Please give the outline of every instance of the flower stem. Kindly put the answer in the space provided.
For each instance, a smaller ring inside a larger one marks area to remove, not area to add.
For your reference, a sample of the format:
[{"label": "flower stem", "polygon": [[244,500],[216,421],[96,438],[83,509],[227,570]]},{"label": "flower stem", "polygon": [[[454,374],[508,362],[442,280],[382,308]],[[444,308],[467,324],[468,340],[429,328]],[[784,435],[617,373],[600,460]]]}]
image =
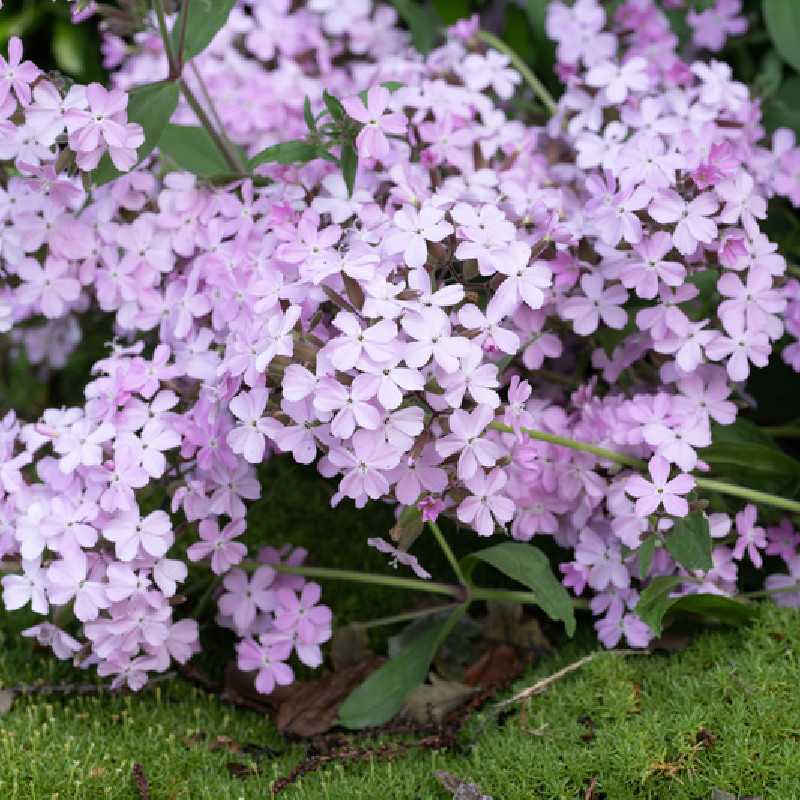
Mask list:
[{"label": "flower stem", "polygon": [[789,425],[785,426],[778,426],[762,428],[762,431],[767,434],[776,438],[792,439],[796,439],[800,438],[800,427]]},{"label": "flower stem", "polygon": [[[800,502],[787,498],[705,477],[695,477],[695,482],[698,488],[715,491],[725,495],[737,497],[757,503],[800,513]],[[520,429],[531,438],[579,451],[590,453],[602,459],[644,471],[648,466],[643,460],[587,443],[526,428]],[[489,427],[502,432],[513,433],[513,427],[494,421]]]},{"label": "flower stem", "polygon": [[[470,588],[470,596],[472,600],[478,600],[502,602],[532,604],[539,605],[536,595],[532,592],[512,590],[477,587]],[[573,608],[579,609],[584,608],[588,608],[588,602],[580,598],[572,598],[572,602]]]},{"label": "flower stem", "polygon": [[379,574],[319,567],[297,566],[282,564],[268,564],[257,562],[242,562],[239,567],[249,571],[255,570],[261,567],[268,566],[280,573],[301,575],[306,577],[335,580],[345,580],[354,582],[381,585],[430,593],[448,595],[460,600],[464,600],[465,592],[463,587],[418,579],[383,575]]},{"label": "flower stem", "polygon": [[462,604],[459,603],[449,603],[421,609],[398,613],[398,614],[361,622],[352,623],[353,626],[361,629],[366,629],[395,624],[400,622],[411,621],[445,611],[450,611]]},{"label": "flower stem", "polygon": [[755,599],[764,597],[768,597],[775,594],[794,592],[800,592],[800,582],[790,585],[790,586],[778,587],[771,589],[765,589],[749,592],[741,593],[737,596],[751,599]]},{"label": "flower stem", "polygon": [[176,77],[181,77],[184,64],[185,44],[187,25],[188,21],[190,0],[182,0],[180,15],[178,22],[179,26],[179,38],[176,59],[177,74]]},{"label": "flower stem", "polygon": [[169,76],[172,81],[178,75],[176,61],[173,53],[168,29],[167,28],[163,0],[153,0],[153,6],[157,20],[160,34],[169,66]]},{"label": "flower stem", "polygon": [[557,104],[547,89],[519,55],[507,44],[494,34],[488,31],[481,30],[477,33],[479,39],[488,45],[508,56],[514,66],[535,94],[548,110],[552,116],[557,110]]},{"label": "flower stem", "polygon": [[450,564],[460,584],[467,585],[464,575],[457,560],[439,527],[435,521],[429,521],[428,524],[438,543]]},{"label": "flower stem", "polygon": [[180,78],[177,82],[182,93],[200,123],[206,130],[228,165],[236,175],[243,175],[247,173],[247,169],[240,156],[233,145],[223,132],[218,132],[214,126],[200,103],[194,95],[184,79]]}]

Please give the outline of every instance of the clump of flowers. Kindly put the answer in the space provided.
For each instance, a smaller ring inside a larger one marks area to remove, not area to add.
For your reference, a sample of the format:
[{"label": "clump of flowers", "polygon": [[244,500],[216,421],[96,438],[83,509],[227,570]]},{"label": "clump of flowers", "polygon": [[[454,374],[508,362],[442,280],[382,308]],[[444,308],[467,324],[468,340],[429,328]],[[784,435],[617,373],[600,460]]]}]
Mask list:
[{"label": "clump of flowers", "polygon": [[[0,425],[0,552],[6,609],[29,607],[44,620],[25,634],[133,688],[198,651],[198,621],[174,601],[191,568],[206,568],[220,623],[236,632],[238,662],[264,693],[293,680],[290,656],[317,667],[332,621],[298,549],[247,551],[247,506],[262,495],[256,466],[275,456],[313,465],[338,487],[332,503],[382,501],[396,507],[399,529],[454,518],[478,537],[503,536],[524,544],[547,536],[563,549],[562,581],[574,595],[588,594],[602,643],[646,647],[655,630],[636,613],[641,591],[667,577],[672,594],[736,595],[739,568],[776,555],[790,574],[768,576],[767,587],[791,588],[800,572],[799,538],[788,519],[766,529],[757,522],[764,509],[800,510],[792,499],[759,495],[707,478],[714,431],[736,425],[749,375],[775,353],[800,370],[800,286],[760,226],[774,194],[796,203],[800,149],[784,129],[765,147],[758,104],[722,61],[683,58],[664,14],[652,0],[626,0],[610,20],[597,0],[550,4],[547,23],[566,90],[543,125],[512,117],[510,98],[526,89],[506,54],[486,46],[475,23],[462,23],[426,58],[414,51],[390,7],[368,3],[238,2],[212,42],[186,66],[158,34],[159,22],[180,28],[182,18],[140,20],[126,40],[109,31],[104,48],[115,86],[63,87],[40,73],[14,39],[0,78],[0,331],[35,364],[57,371],[81,341],[80,317],[91,310],[113,318],[116,339],[92,370],[82,407],[49,409],[37,420],[10,411]],[[173,79],[177,67],[185,90],[165,117],[219,146],[222,171],[191,174],[165,140],[158,146],[127,113],[135,87]],[[737,0],[719,0],[714,9],[690,17],[695,45],[715,51],[745,28]],[[424,580],[430,577],[400,538],[369,542]],[[689,534],[708,554],[681,546]]]}]

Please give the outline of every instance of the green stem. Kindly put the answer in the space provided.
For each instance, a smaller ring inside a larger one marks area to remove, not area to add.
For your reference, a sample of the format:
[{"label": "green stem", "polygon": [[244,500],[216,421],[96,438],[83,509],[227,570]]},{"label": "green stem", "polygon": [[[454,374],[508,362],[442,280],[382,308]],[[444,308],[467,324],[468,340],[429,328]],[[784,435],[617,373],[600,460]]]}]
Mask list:
[{"label": "green stem", "polygon": [[219,130],[224,131],[224,125],[217,111],[205,82],[194,60],[189,65],[193,76],[200,90],[201,94],[215,125]]},{"label": "green stem", "polygon": [[[800,514],[800,502],[775,495],[709,478],[695,477],[696,487],[747,500]],[[526,428],[520,429],[531,438],[583,452],[591,453],[599,458],[643,471],[647,470],[647,464],[643,460],[587,443]],[[494,421],[489,427],[502,432],[513,433],[513,427]]]},{"label": "green stem", "polygon": [[694,477],[697,487],[748,500],[758,503],[794,512],[800,514],[800,502],[763,492],[708,478]]},{"label": "green stem", "polygon": [[[602,459],[641,470],[645,470],[647,466],[643,460],[588,443],[568,438],[526,428],[520,429],[532,439],[549,443],[592,454]],[[496,421],[491,423],[489,427],[505,433],[514,433],[514,429],[510,426]]]},{"label": "green stem", "polygon": [[[470,596],[472,600],[478,600],[504,602],[522,603],[539,605],[536,595],[532,592],[478,587],[472,587],[470,590]],[[588,601],[580,598],[572,598],[572,606],[577,609],[588,608]]]},{"label": "green stem", "polygon": [[796,592],[800,591],[800,582],[792,585],[783,587],[777,587],[773,589],[766,589],[742,593],[737,596],[751,599],[755,599],[764,597],[768,597],[774,594],[779,594],[783,593]]},{"label": "green stem", "polygon": [[162,41],[168,61],[169,67],[169,75],[172,80],[178,75],[176,61],[173,53],[168,29],[167,28],[163,0],[153,0],[153,7],[155,12]]},{"label": "green stem", "polygon": [[393,615],[362,622],[353,622],[353,626],[364,629],[395,624],[400,622],[411,621],[445,611],[449,611],[461,605],[460,603],[448,603],[417,610],[404,612]]},{"label": "green stem", "polygon": [[789,274],[795,277],[800,277],[800,267],[791,265],[789,265],[786,270],[787,274]]},{"label": "green stem", "polygon": [[185,42],[189,11],[190,0],[182,0],[180,16],[178,23],[179,25],[179,40],[176,58],[177,70],[177,75],[174,77],[181,77],[184,64]]},{"label": "green stem", "polygon": [[429,521],[428,524],[438,543],[450,564],[460,584],[466,586],[467,584],[464,575],[456,558],[448,544],[438,525],[435,521]]},{"label": "green stem", "polygon": [[255,570],[261,567],[268,566],[280,573],[301,575],[306,577],[335,580],[345,580],[354,582],[381,585],[397,588],[451,596],[459,600],[463,600],[465,593],[462,587],[418,579],[400,577],[346,570],[319,567],[297,566],[282,564],[267,564],[256,562],[243,562],[237,566],[247,570]]},{"label": "green stem", "polygon": [[762,428],[762,431],[767,434],[776,438],[795,439],[800,438],[800,428],[793,426],[775,426]]},{"label": "green stem", "polygon": [[235,148],[223,133],[217,131],[202,106],[192,92],[185,80],[181,78],[177,82],[182,93],[198,120],[209,134],[226,162],[231,168],[234,174],[243,175],[247,173],[247,169]]},{"label": "green stem", "polygon": [[490,46],[508,56],[514,66],[522,76],[535,94],[548,110],[551,115],[556,114],[557,104],[547,89],[519,55],[507,44],[489,31],[481,30],[478,33],[478,38]]}]

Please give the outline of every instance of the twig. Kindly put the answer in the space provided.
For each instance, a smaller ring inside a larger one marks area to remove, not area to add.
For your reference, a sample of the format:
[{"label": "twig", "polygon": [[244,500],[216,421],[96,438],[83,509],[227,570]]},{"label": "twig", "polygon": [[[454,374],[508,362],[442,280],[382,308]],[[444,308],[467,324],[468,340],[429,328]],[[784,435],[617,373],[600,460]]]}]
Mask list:
[{"label": "twig", "polygon": [[650,650],[610,650],[612,651],[595,651],[567,665],[553,674],[542,679],[533,685],[519,692],[510,698],[497,704],[492,708],[495,713],[511,705],[525,700],[535,695],[543,693],[550,685],[571,673],[579,669],[602,653],[607,652],[622,656],[633,655],[650,655]]},{"label": "twig", "polygon": [[[15,696],[38,695],[50,695],[75,696],[107,694],[123,694],[131,691],[125,688],[111,689],[108,685],[93,683],[61,683],[57,684],[22,684],[3,688],[2,691],[10,693]],[[173,679],[178,674],[174,672],[169,672],[151,678],[140,691],[148,689],[157,684]]]},{"label": "twig", "polygon": [[149,783],[145,774],[143,766],[138,762],[134,762],[132,769],[132,775],[135,786],[141,800],[151,800],[151,796],[150,792]]}]

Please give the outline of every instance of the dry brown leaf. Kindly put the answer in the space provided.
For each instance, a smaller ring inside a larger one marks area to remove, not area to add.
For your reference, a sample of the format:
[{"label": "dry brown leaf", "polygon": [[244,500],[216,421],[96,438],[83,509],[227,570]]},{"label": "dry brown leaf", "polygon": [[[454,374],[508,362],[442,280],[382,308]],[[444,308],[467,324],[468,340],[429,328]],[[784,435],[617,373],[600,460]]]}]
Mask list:
[{"label": "dry brown leaf", "polygon": [[363,680],[383,663],[384,659],[374,656],[361,662],[331,673],[313,681],[302,681],[285,688],[292,690],[285,694],[277,708],[276,725],[281,733],[305,737],[315,736],[326,732],[337,724],[339,706]]},{"label": "dry brown leaf", "polygon": [[526,618],[521,604],[511,603],[489,603],[487,607],[487,614],[483,621],[483,631],[486,639],[511,645],[522,650],[539,653],[551,650],[552,646],[542,631],[539,622],[534,618]]},{"label": "dry brown leaf", "polygon": [[660,637],[650,642],[648,646],[651,651],[659,651],[671,653],[674,652],[681,652],[687,649],[691,643],[692,639],[688,634],[666,632]]},{"label": "dry brown leaf", "polygon": [[330,652],[330,657],[334,670],[338,671],[344,668],[355,665],[368,658],[372,655],[368,642],[367,631],[363,627],[348,625],[336,629],[331,641]]},{"label": "dry brown leaf", "polygon": [[523,672],[524,665],[514,649],[507,644],[499,644],[491,647],[473,664],[466,671],[464,677],[464,683],[470,686],[493,687],[505,686]]},{"label": "dry brown leaf", "polygon": [[415,722],[423,725],[432,723],[441,724],[448,713],[458,707],[473,695],[477,690],[473,687],[440,678],[435,673],[431,673],[429,677],[430,683],[416,687],[407,694],[405,700],[405,707],[408,714]]},{"label": "dry brown leaf", "polygon": [[454,800],[493,800],[490,796],[483,794],[482,790],[475,784],[460,778],[452,773],[441,770],[435,772],[434,776],[443,788],[452,794]]},{"label": "dry brown leaf", "polygon": [[9,690],[4,689],[0,691],[0,715],[4,715],[10,711],[14,703],[15,697],[15,693]]},{"label": "dry brown leaf", "polygon": [[246,764],[239,762],[235,762],[231,761],[226,763],[226,768],[231,776],[243,780],[258,774],[258,770],[256,766],[252,764]]}]

